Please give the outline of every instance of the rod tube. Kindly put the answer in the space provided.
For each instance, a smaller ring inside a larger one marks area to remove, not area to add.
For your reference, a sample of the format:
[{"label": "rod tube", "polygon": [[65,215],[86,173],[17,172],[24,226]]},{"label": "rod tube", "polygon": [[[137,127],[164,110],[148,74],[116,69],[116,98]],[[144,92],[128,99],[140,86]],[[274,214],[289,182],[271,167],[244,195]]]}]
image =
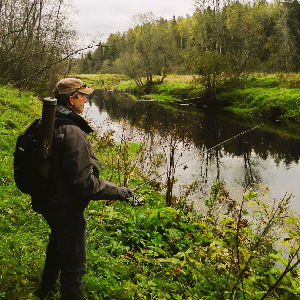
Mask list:
[{"label": "rod tube", "polygon": [[55,118],[56,109],[57,103],[57,99],[48,97],[43,99],[43,105],[41,125],[39,138],[38,145],[38,174],[42,177],[47,179],[49,177],[50,165],[50,159],[52,150],[53,134]]}]

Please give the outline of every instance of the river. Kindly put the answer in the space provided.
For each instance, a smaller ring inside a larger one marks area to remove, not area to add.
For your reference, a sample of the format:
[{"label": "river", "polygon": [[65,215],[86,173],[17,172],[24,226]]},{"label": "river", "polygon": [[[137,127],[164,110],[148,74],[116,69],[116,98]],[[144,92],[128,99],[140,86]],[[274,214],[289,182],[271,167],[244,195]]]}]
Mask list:
[{"label": "river", "polygon": [[[126,119],[132,128],[125,133],[136,137],[137,142],[141,132],[150,132],[152,127],[163,134],[174,129],[174,125],[186,130],[191,126],[194,127],[188,139],[190,148],[183,151],[177,149],[178,164],[184,164],[177,168],[175,175],[177,180],[175,189],[175,193],[179,193],[179,187],[183,184],[188,184],[197,179],[201,180],[198,192],[189,200],[194,202],[196,208],[207,198],[212,184],[218,180],[222,180],[231,196],[237,200],[241,200],[245,187],[250,183],[256,183],[270,190],[267,194],[268,199],[280,199],[287,193],[293,195],[292,205],[296,210],[300,210],[300,186],[298,182],[300,178],[299,158],[300,154],[300,139],[292,131],[290,135],[283,133],[284,125],[279,123],[267,124],[240,136],[202,155],[199,155],[216,145],[242,132],[261,124],[264,120],[252,117],[238,115],[223,111],[205,108],[199,109],[178,104],[161,105],[159,102],[134,100],[124,95],[101,90],[95,90],[85,107],[85,117],[89,118],[99,125],[100,131],[112,130],[116,131],[114,137],[118,140],[123,131],[120,121]],[[166,171],[166,166],[162,166],[159,170],[160,174]],[[181,121],[176,125],[178,113],[180,113]],[[193,126],[195,124],[201,124],[201,126]]]}]

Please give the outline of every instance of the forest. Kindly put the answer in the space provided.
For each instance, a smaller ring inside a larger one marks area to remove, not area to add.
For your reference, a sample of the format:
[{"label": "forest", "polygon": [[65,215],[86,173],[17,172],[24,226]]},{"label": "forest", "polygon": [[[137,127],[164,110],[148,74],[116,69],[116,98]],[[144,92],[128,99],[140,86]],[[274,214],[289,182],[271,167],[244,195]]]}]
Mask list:
[{"label": "forest", "polygon": [[52,87],[58,78],[69,74],[102,73],[127,74],[138,86],[152,84],[154,75],[161,75],[161,82],[169,74],[192,74],[202,83],[210,94],[214,94],[218,83],[225,81],[233,85],[241,83],[252,72],[269,73],[283,73],[298,72],[300,68],[299,58],[300,48],[300,3],[296,0],[274,1],[245,1],[193,0],[194,11],[191,15],[175,16],[170,20],[155,16],[152,12],[141,13],[132,17],[131,26],[124,32],[111,33],[105,41],[97,41],[94,45],[80,45],[78,32],[74,28],[74,17],[76,9],[69,0],[18,0],[14,1],[2,0],[0,4],[0,84],[12,83],[20,88],[25,88],[40,93]]},{"label": "forest", "polygon": [[133,26],[124,32],[112,33],[105,43],[101,43],[94,52],[90,51],[82,58],[79,64],[79,73],[104,73],[127,74],[139,87],[145,84],[149,85],[153,84],[153,76],[160,75],[162,82],[167,75],[174,74],[191,74],[198,78],[205,87],[208,93],[215,94],[217,83],[226,81],[233,85],[242,83],[250,73],[284,73],[299,72],[300,68],[299,58],[300,48],[300,4],[297,0],[279,1],[268,2],[264,0],[254,1],[204,1],[194,0],[195,10],[193,14],[179,17],[174,16],[172,20],[156,17],[151,12],[135,15],[132,19]]}]

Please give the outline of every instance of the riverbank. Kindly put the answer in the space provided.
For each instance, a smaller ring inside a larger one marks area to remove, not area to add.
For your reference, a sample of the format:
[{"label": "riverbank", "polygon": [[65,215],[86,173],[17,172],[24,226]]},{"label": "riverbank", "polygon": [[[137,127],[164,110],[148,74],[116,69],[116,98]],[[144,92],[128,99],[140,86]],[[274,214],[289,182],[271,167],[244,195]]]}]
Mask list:
[{"label": "riverbank", "polygon": [[[285,274],[283,270],[276,267],[278,262],[288,267],[292,267],[286,259],[274,248],[278,237],[272,230],[287,212],[285,200],[276,202],[278,209],[267,213],[263,203],[258,200],[258,195],[251,190],[245,193],[242,211],[220,182],[213,187],[211,196],[206,202],[207,214],[195,215],[190,211],[178,207],[166,207],[163,196],[158,191],[146,186],[138,191],[146,198],[146,206],[131,207],[130,204],[117,202],[107,208],[102,201],[92,201],[86,210],[88,223],[87,230],[87,250],[88,270],[83,279],[84,295],[86,299],[125,299],[228,299],[231,293],[235,299],[261,299],[268,291],[272,292],[272,299],[292,299],[300,295],[299,272],[295,267]],[[42,271],[49,231],[48,226],[41,216],[31,210],[30,197],[19,192],[14,183],[12,166],[15,143],[18,135],[37,117],[41,115],[41,102],[29,93],[22,93],[9,87],[0,87],[0,120],[1,128],[0,151],[1,155],[0,168],[0,232],[0,299],[36,299],[32,293],[38,285]],[[107,137],[100,139],[95,136],[91,137],[96,153],[100,159],[101,177],[119,183],[119,178],[125,175],[115,171],[120,162],[122,148]],[[246,213],[248,205],[256,208],[257,212],[252,215],[251,220],[257,220],[262,226],[258,232]],[[293,239],[298,240],[299,233],[291,231],[291,239],[285,242],[294,252]],[[143,181],[136,173],[129,183],[130,188]],[[299,224],[299,218],[289,219],[285,220]],[[219,211],[221,205],[227,214],[221,215]],[[131,157],[135,154],[133,150],[125,157]],[[59,293],[51,298],[59,299]],[[284,281],[280,280],[284,274]]]},{"label": "riverbank", "polygon": [[[223,83],[217,90],[217,105],[232,112],[266,117],[274,120],[300,122],[300,74],[252,74],[237,86],[233,87],[227,83]],[[156,99],[160,101],[179,101],[193,105],[199,105],[198,97],[204,94],[204,87],[194,81],[192,76],[173,75],[165,78],[164,82],[160,84],[160,77],[154,78],[154,84],[151,94],[141,96],[146,99]],[[93,84],[99,88],[107,88],[135,95],[138,91],[133,81],[129,80],[124,76],[116,75],[100,75],[78,75],[81,79]]]}]

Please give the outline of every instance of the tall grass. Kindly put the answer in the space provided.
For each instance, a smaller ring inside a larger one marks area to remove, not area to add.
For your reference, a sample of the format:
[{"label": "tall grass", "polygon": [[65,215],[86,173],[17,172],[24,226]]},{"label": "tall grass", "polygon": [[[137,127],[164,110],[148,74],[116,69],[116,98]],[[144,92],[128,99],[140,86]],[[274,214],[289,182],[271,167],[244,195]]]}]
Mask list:
[{"label": "tall grass", "polygon": [[13,172],[13,154],[17,137],[32,121],[41,114],[41,102],[28,93],[22,93],[20,96],[18,91],[7,86],[0,86],[0,126],[1,130],[0,147],[0,225],[1,229],[0,240],[0,267],[1,271],[0,282],[0,298],[7,299],[31,299],[33,291],[38,282],[40,276],[48,229],[43,219],[32,211],[29,197],[21,193],[16,187],[14,183]]}]

